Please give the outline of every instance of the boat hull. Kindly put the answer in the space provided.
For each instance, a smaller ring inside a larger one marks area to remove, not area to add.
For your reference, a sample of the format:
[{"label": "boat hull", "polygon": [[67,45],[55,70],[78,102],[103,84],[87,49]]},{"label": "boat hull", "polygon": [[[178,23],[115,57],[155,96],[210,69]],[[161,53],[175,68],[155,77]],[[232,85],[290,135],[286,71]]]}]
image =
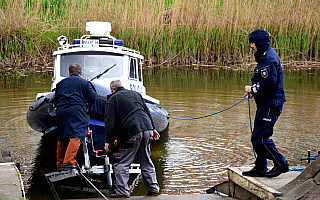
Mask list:
[{"label": "boat hull", "polygon": [[[54,109],[52,101],[54,97],[54,91],[44,96],[38,98],[29,108],[27,112],[27,121],[30,127],[37,131],[45,133],[55,128],[56,128],[56,112]],[[97,91],[97,99],[92,105],[89,113],[90,117],[90,125],[104,127],[104,119],[105,107],[107,100],[108,90],[94,84]],[[146,103],[148,107],[154,122],[156,130],[160,132],[164,131],[167,127],[169,123],[168,115],[167,111],[163,108],[157,106],[156,104]]]}]

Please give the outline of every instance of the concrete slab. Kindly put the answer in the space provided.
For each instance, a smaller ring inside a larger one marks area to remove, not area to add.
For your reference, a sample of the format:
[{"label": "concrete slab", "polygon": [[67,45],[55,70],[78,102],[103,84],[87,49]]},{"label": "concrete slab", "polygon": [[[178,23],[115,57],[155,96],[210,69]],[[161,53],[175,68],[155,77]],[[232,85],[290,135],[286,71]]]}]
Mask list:
[{"label": "concrete slab", "polygon": [[320,199],[320,185],[317,185],[316,187],[301,199],[302,200],[313,200]]},{"label": "concrete slab", "polygon": [[278,190],[281,191],[282,195],[279,199],[284,200],[298,200],[296,199],[302,200],[300,199],[307,200],[320,199],[320,193],[319,191],[320,187],[319,182],[320,184],[320,157],[317,158],[317,159],[312,162],[309,166],[294,179],[290,182]]},{"label": "concrete slab", "polygon": [[300,199],[305,196],[317,186],[315,182],[314,182],[312,178],[309,179],[305,181],[301,184],[292,190],[282,195],[280,199],[283,200],[296,200]]},{"label": "concrete slab", "polygon": [[228,176],[230,181],[231,181],[238,186],[242,187],[243,188],[247,191],[262,199],[274,199],[282,194],[279,190],[279,189],[290,182],[298,176],[301,172],[295,171],[291,171],[274,178],[260,177],[253,177],[243,176],[242,173],[243,171],[247,171],[251,169],[253,167],[232,167],[228,169]]},{"label": "concrete slab", "polygon": [[[314,161],[303,171],[290,171],[281,175],[277,177],[270,178],[264,177],[254,177],[242,176],[242,172],[250,170],[253,167],[237,167],[229,168],[228,171],[229,180],[219,184],[207,190],[208,193],[221,192],[240,199],[250,198],[251,199],[264,199],[268,200],[272,199],[287,200],[307,200],[320,199],[320,157],[319,157]],[[292,167],[295,168],[300,168],[298,167]]]},{"label": "concrete slab", "polygon": [[279,196],[281,193],[273,188],[270,187],[257,180],[253,177],[244,176],[242,175],[242,171],[246,171],[248,169],[244,168],[232,167],[228,169],[228,174],[229,180],[233,182],[237,185],[245,189],[251,193],[262,199],[275,199],[275,196]]},{"label": "concrete slab", "polygon": [[[255,177],[253,178],[267,186],[276,190],[279,191],[279,189],[290,182],[294,179],[299,175],[302,173],[299,171],[289,171],[289,172],[282,174],[277,177],[270,178],[264,177]],[[237,168],[242,172],[243,171],[247,171],[251,169],[253,167],[241,167]]]},{"label": "concrete slab", "polygon": [[302,173],[289,183],[287,184],[283,187],[279,189],[283,194],[287,193],[294,189],[304,182],[311,178],[317,177],[316,175],[319,173],[320,169],[320,157],[319,157],[310,164]]},{"label": "concrete slab", "polygon": [[129,197],[135,200],[196,200],[194,199],[201,200],[235,200],[235,199],[230,197],[226,197],[216,194],[200,194],[196,195],[163,195],[147,197],[148,196],[133,197]]},{"label": "concrete slab", "polygon": [[0,163],[0,198],[2,199],[19,200],[23,197],[25,197],[24,191],[20,174],[18,170],[13,162],[8,162],[10,163]]},{"label": "concrete slab", "polygon": [[[194,195],[166,195],[150,196],[131,196],[129,199],[138,200],[196,200],[235,200],[234,198],[222,196],[217,194],[196,194]],[[104,198],[95,198],[93,199],[85,199],[87,200],[101,200]],[[107,197],[109,199],[115,199],[113,198]],[[124,199],[128,199],[129,198],[122,198]],[[116,198],[119,199],[123,199],[121,198]],[[80,199],[83,200],[85,200],[84,199]],[[74,200],[76,199],[71,199]]]}]

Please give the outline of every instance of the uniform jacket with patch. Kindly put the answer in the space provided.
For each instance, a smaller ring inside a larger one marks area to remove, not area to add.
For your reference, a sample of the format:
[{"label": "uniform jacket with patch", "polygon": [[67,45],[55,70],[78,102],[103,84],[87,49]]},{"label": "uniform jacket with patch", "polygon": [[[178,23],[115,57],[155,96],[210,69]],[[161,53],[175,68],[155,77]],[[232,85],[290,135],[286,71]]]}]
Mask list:
[{"label": "uniform jacket with patch", "polygon": [[277,54],[274,49],[270,45],[270,39],[264,39],[264,35],[258,34],[254,32],[249,35],[249,40],[255,43],[259,50],[255,53],[256,59],[258,63],[255,69],[254,74],[251,80],[253,85],[252,88],[252,94],[256,102],[258,108],[277,107],[282,105],[286,101],[284,89],[284,85],[282,68],[279,56]]}]

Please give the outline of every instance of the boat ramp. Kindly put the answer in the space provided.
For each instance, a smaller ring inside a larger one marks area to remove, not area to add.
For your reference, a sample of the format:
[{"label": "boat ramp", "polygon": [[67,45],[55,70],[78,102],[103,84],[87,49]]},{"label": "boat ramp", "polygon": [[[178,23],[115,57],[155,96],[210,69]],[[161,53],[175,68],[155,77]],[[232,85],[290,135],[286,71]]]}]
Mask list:
[{"label": "boat ramp", "polygon": [[17,200],[19,200],[25,198],[25,194],[22,180],[20,174],[20,173],[16,165],[12,160],[10,154],[11,153],[7,150],[3,150],[1,155],[0,156],[0,199]]},{"label": "boat ramp", "polygon": [[[320,158],[318,157],[307,167],[302,171],[290,171],[274,178],[260,177],[254,177],[242,176],[242,171],[247,171],[252,167],[232,167],[228,168],[228,180],[214,186],[206,191],[209,194],[181,195],[162,195],[149,197],[145,197],[132,196],[131,199],[140,200],[138,199],[150,200],[148,199],[157,200],[189,200],[193,199],[204,200],[229,200],[233,199],[268,200],[274,199],[285,200],[303,200],[320,199]],[[25,193],[23,187],[23,183],[18,169],[16,165],[10,157],[3,155],[11,155],[7,152],[2,152],[2,157],[0,154],[0,199],[21,199],[25,198]]]}]

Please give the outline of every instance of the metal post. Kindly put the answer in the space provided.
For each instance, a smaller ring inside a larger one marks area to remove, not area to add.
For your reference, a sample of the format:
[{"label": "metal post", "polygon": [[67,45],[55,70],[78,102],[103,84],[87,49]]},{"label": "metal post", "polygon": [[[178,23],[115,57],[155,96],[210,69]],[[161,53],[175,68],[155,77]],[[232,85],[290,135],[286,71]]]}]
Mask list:
[{"label": "metal post", "polygon": [[311,150],[308,150],[308,157],[307,155],[308,158],[307,159],[310,166],[311,163]]},{"label": "metal post", "polygon": [[106,200],[108,200],[102,193],[99,189],[95,187],[93,183],[87,179],[87,178],[81,171],[81,169],[78,163],[76,163],[77,168],[80,174],[93,188]]},{"label": "metal post", "polygon": [[87,137],[85,137],[85,141],[83,145],[83,149],[85,161],[84,165],[85,163],[85,166],[90,168],[91,167],[89,155],[88,150],[87,141],[88,141]]},{"label": "metal post", "polygon": [[112,167],[110,166],[112,166],[109,161],[109,158],[106,154],[105,159],[106,171],[107,177],[107,181],[110,189],[111,187],[112,189],[112,183],[113,185],[112,181],[112,178],[111,173]]}]

